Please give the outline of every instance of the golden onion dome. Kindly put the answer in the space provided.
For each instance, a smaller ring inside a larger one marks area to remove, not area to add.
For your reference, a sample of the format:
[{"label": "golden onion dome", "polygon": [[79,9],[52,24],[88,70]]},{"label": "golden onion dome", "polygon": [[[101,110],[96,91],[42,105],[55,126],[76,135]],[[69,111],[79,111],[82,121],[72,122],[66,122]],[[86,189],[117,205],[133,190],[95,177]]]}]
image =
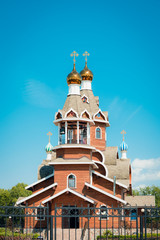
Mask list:
[{"label": "golden onion dome", "polygon": [[93,74],[92,71],[88,69],[87,62],[85,62],[85,67],[84,68],[80,73],[81,77],[82,75],[82,80],[91,80],[91,82],[93,78]]},{"label": "golden onion dome", "polygon": [[68,73],[67,80],[68,85],[73,84],[81,84],[81,79],[82,81],[81,75],[76,71],[75,66],[75,62],[74,65],[72,72],[69,74]]}]

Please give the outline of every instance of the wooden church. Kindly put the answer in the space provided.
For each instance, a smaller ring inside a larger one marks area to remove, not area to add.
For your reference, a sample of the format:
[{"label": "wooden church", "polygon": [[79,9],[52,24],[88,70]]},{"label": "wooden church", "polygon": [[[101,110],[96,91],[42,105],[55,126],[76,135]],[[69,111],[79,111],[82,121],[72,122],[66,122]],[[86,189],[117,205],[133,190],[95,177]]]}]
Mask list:
[{"label": "wooden church", "polygon": [[[124,137],[120,146],[121,156],[119,156],[118,147],[113,147],[107,146],[107,139],[106,128],[110,126],[107,111],[102,111],[99,107],[99,97],[94,96],[92,89],[93,74],[87,65],[87,59],[88,53],[84,52],[85,60],[85,67],[79,74],[75,67],[75,58],[78,54],[74,51],[72,54],[74,61],[72,72],[67,77],[67,83],[69,88],[67,97],[63,109],[56,111],[54,122],[58,129],[58,145],[53,147],[50,142],[50,137],[51,133],[49,133],[49,142],[46,148],[47,157],[38,168],[38,181],[27,186],[26,189],[31,190],[33,195],[18,200],[17,205],[40,206],[45,206],[49,203],[49,208],[50,214],[53,214],[55,205],[60,206],[90,206],[95,206],[101,208],[104,212],[110,207],[124,206],[127,204],[126,195],[132,193],[131,168],[130,159],[127,158],[128,145],[124,142]],[[123,130],[121,134],[126,134]]]}]

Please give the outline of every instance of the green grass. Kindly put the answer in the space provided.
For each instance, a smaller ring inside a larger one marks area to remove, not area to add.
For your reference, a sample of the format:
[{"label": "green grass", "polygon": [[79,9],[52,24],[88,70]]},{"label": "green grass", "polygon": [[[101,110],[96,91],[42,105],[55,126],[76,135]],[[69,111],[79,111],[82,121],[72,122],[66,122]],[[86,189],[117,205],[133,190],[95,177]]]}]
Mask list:
[{"label": "green grass", "polygon": [[16,240],[16,237],[21,237],[21,239],[26,239],[27,236],[27,239],[35,239],[41,234],[37,233],[25,234],[18,232],[11,233],[13,232],[8,228],[7,228],[5,232],[5,228],[0,228],[0,240],[5,238],[2,237],[11,237],[13,236]]},{"label": "green grass", "polygon": [[[110,230],[107,230],[107,234],[106,235],[106,231],[103,233],[101,237],[99,236],[97,236],[97,240],[104,239],[112,240],[112,238],[115,239],[123,240],[126,239],[137,239],[137,235],[136,234],[132,235],[116,235],[112,234]],[[152,237],[153,239],[153,237],[157,238],[157,234],[156,233],[152,233],[152,236],[151,233],[148,233],[147,235],[147,239],[150,239]],[[138,239],[140,239],[140,234],[138,234]],[[158,238],[160,239],[160,234],[158,234]],[[144,239],[145,238],[145,234],[143,234]]]}]

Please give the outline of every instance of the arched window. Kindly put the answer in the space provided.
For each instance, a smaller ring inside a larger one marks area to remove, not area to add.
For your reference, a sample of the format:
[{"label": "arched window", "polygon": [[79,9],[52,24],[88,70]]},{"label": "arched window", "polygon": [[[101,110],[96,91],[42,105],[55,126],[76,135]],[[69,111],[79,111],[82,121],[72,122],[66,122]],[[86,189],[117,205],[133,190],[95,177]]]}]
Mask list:
[{"label": "arched window", "polygon": [[96,139],[101,139],[101,129],[102,128],[98,127],[96,129]]},{"label": "arched window", "polygon": [[75,175],[71,174],[68,176],[68,187],[71,188],[75,188],[76,186],[76,179]]},{"label": "arched window", "polygon": [[106,205],[103,205],[100,207],[100,211],[101,219],[108,219],[108,210]]}]

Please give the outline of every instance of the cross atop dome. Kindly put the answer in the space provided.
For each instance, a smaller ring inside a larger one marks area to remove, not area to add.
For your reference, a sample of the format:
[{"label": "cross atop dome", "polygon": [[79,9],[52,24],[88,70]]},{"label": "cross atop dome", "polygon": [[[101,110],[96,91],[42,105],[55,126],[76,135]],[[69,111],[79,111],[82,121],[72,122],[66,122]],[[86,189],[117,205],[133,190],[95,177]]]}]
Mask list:
[{"label": "cross atop dome", "polygon": [[86,51],[83,53],[83,56],[85,56],[85,60],[87,63],[87,56],[91,55]]},{"label": "cross atop dome", "polygon": [[[91,70],[88,69],[87,62],[87,57],[91,55],[86,51],[83,53],[83,55],[85,58],[85,66],[84,68],[80,73],[81,76],[83,81],[82,84],[82,89],[91,89],[91,82],[93,78],[93,74]],[[86,82],[87,80],[87,84]]]},{"label": "cross atop dome", "polygon": [[70,55],[72,58],[73,56],[73,63],[74,61],[73,68],[72,72],[68,74],[67,78],[67,82],[69,87],[69,94],[67,95],[77,94],[75,95],[80,95],[80,87],[81,81],[82,79],[80,74],[76,71],[75,65],[76,59],[74,59],[80,55],[75,51],[73,51]]},{"label": "cross atop dome", "polygon": [[73,61],[75,65],[76,60],[75,57],[78,57],[79,55],[76,51],[72,51],[74,52],[69,55],[72,57],[73,57]]},{"label": "cross atop dome", "polygon": [[47,134],[49,137],[49,144],[50,142],[50,136],[54,135],[50,132],[47,133]]},{"label": "cross atop dome", "polygon": [[123,133],[123,142],[124,140],[124,136],[126,133],[123,129],[121,133],[122,135]]}]

